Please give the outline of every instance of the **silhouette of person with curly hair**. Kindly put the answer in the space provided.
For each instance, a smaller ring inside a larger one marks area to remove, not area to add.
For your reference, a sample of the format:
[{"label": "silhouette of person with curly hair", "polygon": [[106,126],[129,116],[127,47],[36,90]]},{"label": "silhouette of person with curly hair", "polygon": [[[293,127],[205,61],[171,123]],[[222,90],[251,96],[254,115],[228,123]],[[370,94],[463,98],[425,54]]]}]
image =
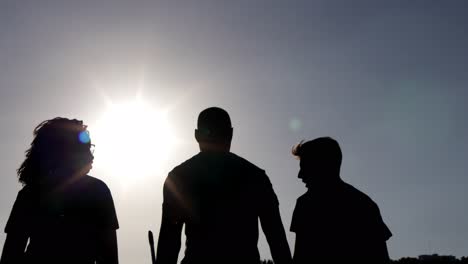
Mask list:
[{"label": "silhouette of person with curly hair", "polygon": [[117,264],[118,260],[116,230],[118,223],[112,197],[110,191],[104,182],[87,175],[91,168],[94,157],[92,151],[92,146],[87,128],[82,121],[63,118],[56,118],[42,122],[34,129],[34,138],[30,147],[26,152],[26,158],[18,170],[19,181],[24,185],[19,192],[5,228],[7,235],[0,263],[4,264],[17,263],[56,263],[81,264],[102,263]]}]

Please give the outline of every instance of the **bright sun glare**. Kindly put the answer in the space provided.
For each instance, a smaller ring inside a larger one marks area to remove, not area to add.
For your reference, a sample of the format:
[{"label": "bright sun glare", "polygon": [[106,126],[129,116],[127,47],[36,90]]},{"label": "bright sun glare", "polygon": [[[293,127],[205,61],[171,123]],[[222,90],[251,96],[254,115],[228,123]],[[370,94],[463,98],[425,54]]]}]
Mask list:
[{"label": "bright sun glare", "polygon": [[124,181],[141,179],[141,177],[147,177],[159,172],[163,164],[167,159],[171,151],[176,143],[176,139],[167,118],[167,113],[154,109],[148,104],[140,100],[118,104],[111,103],[107,110],[98,121],[91,135],[92,141],[96,144],[95,161],[96,166],[106,171],[110,177],[118,177],[117,180]]}]

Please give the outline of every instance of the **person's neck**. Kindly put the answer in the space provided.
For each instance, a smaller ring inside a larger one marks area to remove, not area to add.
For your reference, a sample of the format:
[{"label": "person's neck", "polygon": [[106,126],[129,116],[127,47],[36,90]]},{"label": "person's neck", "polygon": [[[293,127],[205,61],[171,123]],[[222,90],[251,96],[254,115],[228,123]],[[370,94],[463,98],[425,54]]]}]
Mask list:
[{"label": "person's neck", "polygon": [[59,191],[61,189],[65,188],[70,185],[72,185],[83,177],[87,175],[90,170],[89,166],[84,166],[80,168],[56,168],[53,172],[48,175],[45,175],[43,180],[39,183],[39,188],[43,190],[55,190]]},{"label": "person's neck", "polygon": [[343,182],[339,175],[328,175],[319,180],[317,180],[310,183],[306,184],[306,186],[310,191],[310,189],[315,190],[324,190],[328,189],[333,188],[340,185]]},{"label": "person's neck", "polygon": [[222,153],[226,153],[230,152],[230,144],[228,143],[218,143],[204,142],[200,142],[199,145],[200,151],[203,152],[209,152]]}]

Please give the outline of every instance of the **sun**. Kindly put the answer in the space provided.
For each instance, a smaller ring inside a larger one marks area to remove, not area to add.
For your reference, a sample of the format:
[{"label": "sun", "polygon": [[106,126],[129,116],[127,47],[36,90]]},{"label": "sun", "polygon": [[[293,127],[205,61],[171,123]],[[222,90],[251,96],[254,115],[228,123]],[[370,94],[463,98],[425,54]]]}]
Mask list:
[{"label": "sun", "polygon": [[120,181],[133,181],[147,177],[152,176],[161,170],[164,163],[172,152],[177,142],[166,112],[162,111],[158,111],[149,104],[139,100],[135,100],[129,102],[109,104],[108,108],[97,122],[94,128],[91,132],[92,141],[95,145],[95,158],[94,163],[96,167],[101,169],[110,174],[109,177],[116,178]]}]

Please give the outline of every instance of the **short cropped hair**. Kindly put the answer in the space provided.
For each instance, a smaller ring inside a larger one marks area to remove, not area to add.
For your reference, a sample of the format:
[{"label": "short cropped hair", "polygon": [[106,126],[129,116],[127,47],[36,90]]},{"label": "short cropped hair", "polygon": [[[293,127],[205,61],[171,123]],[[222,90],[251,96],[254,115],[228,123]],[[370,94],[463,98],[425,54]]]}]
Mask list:
[{"label": "short cropped hair", "polygon": [[342,154],[341,149],[337,141],[330,137],[322,137],[306,142],[302,141],[296,145],[292,149],[292,154],[299,159],[308,157],[325,162],[325,163],[340,167],[342,162]]},{"label": "short cropped hair", "polygon": [[224,109],[217,107],[211,107],[204,110],[199,114],[197,124],[197,131],[198,139],[202,141],[215,142],[222,142],[231,141],[232,137],[232,129],[231,120],[229,114]]}]

